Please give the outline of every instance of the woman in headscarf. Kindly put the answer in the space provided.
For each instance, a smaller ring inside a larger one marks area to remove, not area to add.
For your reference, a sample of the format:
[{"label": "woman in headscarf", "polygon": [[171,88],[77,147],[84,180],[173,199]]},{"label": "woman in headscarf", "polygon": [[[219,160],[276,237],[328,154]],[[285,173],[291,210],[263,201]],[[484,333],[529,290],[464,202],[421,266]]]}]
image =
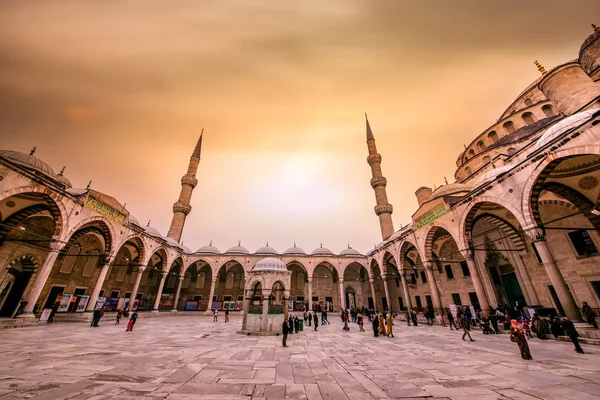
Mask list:
[{"label": "woman in headscarf", "polygon": [[537,337],[543,340],[547,340],[546,335],[547,334],[549,330],[549,326],[546,320],[538,316],[535,312],[532,319],[532,323],[535,328],[536,333]]},{"label": "woman in headscarf", "polygon": [[388,313],[386,317],[387,336],[390,337],[391,335],[392,339],[394,337],[392,329],[393,321],[393,320],[390,313]]},{"label": "woman in headscarf", "polygon": [[387,335],[385,327],[385,322],[383,317],[384,316],[380,314],[378,317],[379,323],[379,334],[384,336]]},{"label": "woman in headscarf", "polygon": [[372,324],[372,328],[374,333],[374,337],[378,337],[379,335],[379,321],[376,315],[372,317],[373,318],[371,322]]},{"label": "woman in headscarf", "polygon": [[523,331],[519,326],[516,319],[511,320],[510,333],[510,340],[518,344],[522,358],[527,360],[531,360],[532,358],[528,345],[527,340]]}]

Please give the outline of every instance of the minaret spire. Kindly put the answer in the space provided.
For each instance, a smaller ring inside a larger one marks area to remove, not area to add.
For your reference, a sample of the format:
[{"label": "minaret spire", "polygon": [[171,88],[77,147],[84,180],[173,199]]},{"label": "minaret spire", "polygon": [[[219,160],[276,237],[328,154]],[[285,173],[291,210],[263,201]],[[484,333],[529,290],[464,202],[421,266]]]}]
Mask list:
[{"label": "minaret spire", "polygon": [[174,239],[179,243],[180,242],[186,218],[191,211],[191,206],[190,204],[192,193],[198,182],[196,176],[200,160],[203,133],[204,129],[202,129],[200,136],[190,159],[187,172],[181,179],[181,183],[182,187],[180,192],[179,199],[173,204],[173,213],[174,213],[169,231],[167,236]]},{"label": "minaret spire", "polygon": [[382,237],[384,240],[390,237],[394,232],[393,222],[391,216],[393,209],[392,205],[388,203],[386,190],[387,180],[382,174],[381,165],[382,157],[377,152],[375,141],[366,112],[365,112],[366,124],[366,129],[367,143],[369,154],[367,161],[371,168],[372,174],[371,185],[375,192],[376,204],[374,210],[379,219]]}]

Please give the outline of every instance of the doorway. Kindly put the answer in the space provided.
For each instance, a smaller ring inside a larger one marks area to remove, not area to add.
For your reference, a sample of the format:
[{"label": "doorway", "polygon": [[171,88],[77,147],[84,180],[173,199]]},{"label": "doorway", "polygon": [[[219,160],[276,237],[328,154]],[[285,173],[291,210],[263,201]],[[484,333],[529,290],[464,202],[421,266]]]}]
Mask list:
[{"label": "doorway", "polygon": [[28,269],[22,264],[22,270],[15,268],[10,268],[7,275],[8,284],[4,287],[3,291],[0,295],[3,299],[1,308],[0,309],[0,317],[6,317],[11,318],[17,309],[33,273],[33,268],[32,264]]},{"label": "doorway", "polygon": [[345,292],[346,308],[355,308],[357,307],[356,298],[356,294],[354,288],[350,287],[347,287]]},{"label": "doorway", "polygon": [[497,253],[493,256],[488,258],[486,262],[498,301],[502,304],[506,305],[510,305],[511,308],[518,304],[520,306],[526,305],[526,300],[521,289],[520,285],[513,266],[509,263],[507,259]]}]

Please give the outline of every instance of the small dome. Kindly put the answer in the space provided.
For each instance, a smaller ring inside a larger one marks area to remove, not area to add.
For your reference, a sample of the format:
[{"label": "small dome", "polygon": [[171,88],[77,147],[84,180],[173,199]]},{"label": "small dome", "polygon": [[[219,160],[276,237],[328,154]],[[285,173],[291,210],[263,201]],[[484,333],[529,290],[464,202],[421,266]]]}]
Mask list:
[{"label": "small dome", "polygon": [[203,253],[216,254],[220,254],[220,250],[214,246],[212,245],[212,241],[211,244],[207,246],[204,246],[200,248],[195,252],[198,253]]},{"label": "small dome", "polygon": [[179,243],[174,239],[170,237],[164,237],[163,239],[170,245],[177,247],[181,247]]},{"label": "small dome", "polygon": [[498,176],[511,170],[515,166],[511,165],[507,165],[499,167],[486,172],[484,174],[479,177],[475,183],[475,186],[478,186],[486,182],[488,182],[494,179]]},{"label": "small dome", "polygon": [[181,247],[185,253],[191,254],[192,252],[190,248],[184,245],[181,245]]},{"label": "small dome", "polygon": [[339,255],[342,256],[361,256],[361,254],[356,250],[350,247],[348,247],[340,252]]},{"label": "small dome", "polygon": [[67,188],[66,191],[72,195],[75,196],[81,196],[88,192],[88,189],[76,188]]},{"label": "small dome", "polygon": [[325,248],[321,246],[321,247],[318,248],[312,251],[311,255],[333,255],[333,252],[327,248]]},{"label": "small dome", "polygon": [[461,192],[468,192],[472,189],[470,185],[458,183],[451,183],[453,184],[448,184],[441,186],[434,191],[431,198],[437,198],[446,195],[450,195],[455,194]]},{"label": "small dome", "polygon": [[15,151],[5,150],[0,150],[0,157],[4,158],[29,170],[33,172],[38,172],[51,178],[59,182],[58,176],[55,172],[49,165],[38,158],[34,156],[19,152]]},{"label": "small dome", "polygon": [[288,272],[286,265],[280,260],[275,258],[264,258],[255,264],[251,271],[283,271]]},{"label": "small dome", "polygon": [[569,130],[584,123],[592,118],[594,114],[600,111],[600,108],[596,108],[577,113],[568,117],[553,125],[545,132],[541,135],[533,149],[534,151],[546,145],[560,135]]},{"label": "small dome", "polygon": [[285,250],[283,254],[290,255],[306,255],[305,251],[302,249],[298,247],[294,244],[294,246],[289,248]]},{"label": "small dome", "polygon": [[230,248],[225,252],[227,253],[248,254],[250,254],[248,250],[240,244],[236,245],[238,246],[234,246]]},{"label": "small dome", "polygon": [[57,180],[62,183],[68,188],[72,188],[72,185],[70,181],[65,177],[63,175],[59,174],[57,177]]},{"label": "small dome", "polygon": [[273,248],[269,246],[268,247],[268,242],[267,245],[258,249],[254,254],[267,254],[278,255],[278,252]]},{"label": "small dome", "polygon": [[129,214],[129,222],[134,224],[138,226],[141,226],[138,220],[131,214]]},{"label": "small dome", "polygon": [[144,230],[148,235],[156,237],[162,237],[161,233],[157,230],[155,228],[151,227],[149,225],[145,227]]}]

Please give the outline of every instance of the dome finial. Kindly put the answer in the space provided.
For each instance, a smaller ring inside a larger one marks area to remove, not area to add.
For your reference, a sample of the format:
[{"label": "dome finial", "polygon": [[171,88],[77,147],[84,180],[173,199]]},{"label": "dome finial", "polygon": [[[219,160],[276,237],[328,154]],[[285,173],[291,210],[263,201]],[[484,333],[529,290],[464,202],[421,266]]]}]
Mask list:
[{"label": "dome finial", "polygon": [[320,244],[320,248],[323,248],[322,241]]},{"label": "dome finial", "polygon": [[211,240],[209,244],[209,246],[212,246],[213,241]]},{"label": "dome finial", "polygon": [[599,31],[600,31],[600,27],[599,27],[596,25],[592,23],[591,25],[594,31],[594,32]]},{"label": "dome finial", "polygon": [[349,243],[347,245],[348,250],[349,249],[351,249],[351,247]]},{"label": "dome finial", "polygon": [[147,224],[147,227],[150,227],[151,220],[149,220]]},{"label": "dome finial", "polygon": [[294,243],[294,247],[297,247],[296,244],[295,240]]},{"label": "dome finial", "polygon": [[34,146],[32,150],[30,151],[29,155],[32,156],[33,156],[36,150],[37,146]]},{"label": "dome finial", "polygon": [[92,181],[93,180],[90,180],[87,185],[86,188],[86,190],[90,190],[91,185]]},{"label": "dome finial", "polygon": [[266,243],[266,247],[269,247],[269,243],[268,240]]},{"label": "dome finial", "polygon": [[59,174],[57,175],[59,176],[63,176],[63,174],[65,170],[66,166],[63,166]]},{"label": "dome finial", "polygon": [[535,59],[534,63],[537,67],[540,73],[543,75],[547,74],[547,70],[536,60]]},{"label": "dome finial", "polygon": [[445,184],[448,185],[448,181],[446,177],[444,177]]},{"label": "dome finial", "polygon": [[238,246],[241,246],[241,240],[238,241]]}]

